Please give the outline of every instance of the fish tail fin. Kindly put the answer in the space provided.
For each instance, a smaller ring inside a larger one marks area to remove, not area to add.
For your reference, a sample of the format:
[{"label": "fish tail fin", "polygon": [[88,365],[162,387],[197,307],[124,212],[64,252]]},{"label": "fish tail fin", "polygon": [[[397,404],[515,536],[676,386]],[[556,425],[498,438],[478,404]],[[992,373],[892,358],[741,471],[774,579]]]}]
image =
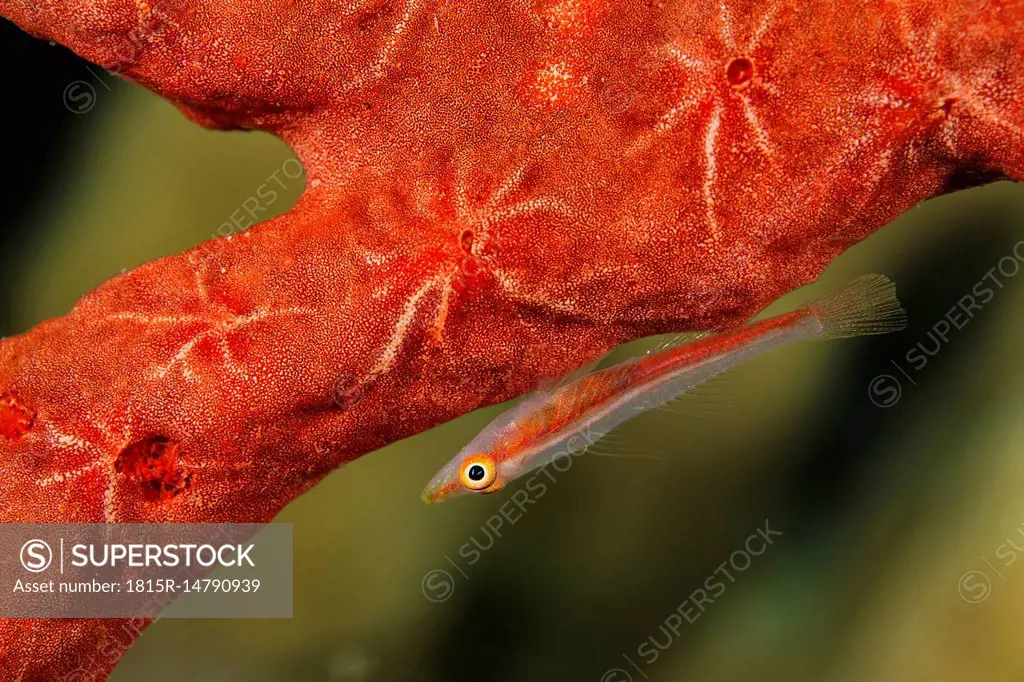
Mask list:
[{"label": "fish tail fin", "polygon": [[806,304],[804,308],[821,326],[818,336],[825,339],[844,338],[866,335],[883,334],[904,329],[907,325],[906,313],[896,296],[894,283],[884,275],[872,274],[860,277],[840,288]]}]

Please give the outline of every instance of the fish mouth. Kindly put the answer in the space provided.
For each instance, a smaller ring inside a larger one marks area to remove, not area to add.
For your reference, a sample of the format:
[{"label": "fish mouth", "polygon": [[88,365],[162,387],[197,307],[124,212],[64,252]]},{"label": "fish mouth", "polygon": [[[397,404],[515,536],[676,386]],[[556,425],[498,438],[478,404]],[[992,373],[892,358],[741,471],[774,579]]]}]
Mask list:
[{"label": "fish mouth", "polygon": [[459,460],[453,460],[448,463],[431,478],[421,494],[421,499],[428,504],[439,503],[460,492],[461,486],[458,481],[458,474]]},{"label": "fish mouth", "polygon": [[452,491],[441,491],[427,488],[421,495],[421,500],[427,504],[438,504],[445,501],[447,499],[452,495]]},{"label": "fish mouth", "polygon": [[420,497],[423,502],[427,504],[431,504],[435,502],[437,491],[434,486],[428,485],[421,493]]},{"label": "fish mouth", "polygon": [[421,493],[421,498],[424,503],[429,504],[433,504],[442,502],[455,493],[455,484],[446,477],[439,475],[436,479],[431,481]]}]

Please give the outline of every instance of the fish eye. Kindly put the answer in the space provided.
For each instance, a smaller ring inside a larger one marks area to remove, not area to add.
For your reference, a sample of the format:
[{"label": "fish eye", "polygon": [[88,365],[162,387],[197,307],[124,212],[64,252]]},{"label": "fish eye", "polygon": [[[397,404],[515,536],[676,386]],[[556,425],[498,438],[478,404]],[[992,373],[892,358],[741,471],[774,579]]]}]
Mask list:
[{"label": "fish eye", "polygon": [[493,484],[496,478],[496,466],[492,459],[486,456],[476,456],[467,459],[461,468],[460,475],[460,483],[471,490],[478,491],[488,488]]}]

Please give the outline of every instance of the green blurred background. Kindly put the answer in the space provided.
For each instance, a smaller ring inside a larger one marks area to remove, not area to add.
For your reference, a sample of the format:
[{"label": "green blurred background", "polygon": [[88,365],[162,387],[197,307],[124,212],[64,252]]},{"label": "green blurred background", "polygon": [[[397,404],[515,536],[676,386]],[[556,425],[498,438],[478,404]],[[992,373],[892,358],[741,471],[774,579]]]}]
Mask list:
[{"label": "green blurred background", "polygon": [[[913,323],[904,334],[783,349],[738,370],[712,413],[665,411],[642,416],[622,429],[618,450],[661,458],[578,458],[514,524],[505,521],[499,536],[485,527],[511,495],[463,498],[443,505],[424,506],[418,494],[431,475],[503,408],[486,409],[372,454],[336,472],[279,515],[295,529],[295,614],[290,620],[161,620],[146,631],[111,677],[115,682],[180,680],[270,682],[457,680],[796,680],[800,681],[1019,680],[1024,664],[1018,633],[1024,599],[1024,566],[1006,541],[1024,548],[1023,361],[1024,274],[1003,280],[993,299],[916,372],[904,356],[918,342],[935,349],[928,333],[1024,236],[1024,187],[1003,183],[939,198],[913,210],[833,263],[820,282],[773,305],[779,311],[866,272],[884,272],[895,280]],[[19,104],[8,102],[9,164],[17,173],[4,192],[1,331],[10,335],[68,310],[80,295],[120,271],[208,239],[292,154],[267,135],[202,131],[157,97],[4,26],[0,38]],[[766,522],[781,536],[734,579],[694,622],[663,626],[688,598]],[[65,87],[78,79],[93,84],[89,111],[74,114],[61,103]],[[285,212],[301,191],[301,179],[292,182],[264,217]],[[641,351],[650,341],[619,350],[612,359]],[[473,564],[466,557],[465,544],[484,549]]]}]

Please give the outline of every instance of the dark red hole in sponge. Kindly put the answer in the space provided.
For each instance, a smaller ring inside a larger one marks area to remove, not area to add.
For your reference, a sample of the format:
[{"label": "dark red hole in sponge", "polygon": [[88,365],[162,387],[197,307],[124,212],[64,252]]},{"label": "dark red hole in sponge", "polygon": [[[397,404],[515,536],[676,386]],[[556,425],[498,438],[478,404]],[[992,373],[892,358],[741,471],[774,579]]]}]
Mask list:
[{"label": "dark red hole in sponge", "polygon": [[747,58],[742,57],[733,60],[728,66],[726,74],[729,83],[735,86],[740,86],[746,84],[753,78],[754,72],[754,64]]},{"label": "dark red hole in sponge", "polygon": [[189,486],[189,478],[181,463],[180,444],[166,437],[157,435],[135,441],[123,449],[114,462],[115,471],[139,482],[143,496],[149,501],[167,500],[179,494]]}]

